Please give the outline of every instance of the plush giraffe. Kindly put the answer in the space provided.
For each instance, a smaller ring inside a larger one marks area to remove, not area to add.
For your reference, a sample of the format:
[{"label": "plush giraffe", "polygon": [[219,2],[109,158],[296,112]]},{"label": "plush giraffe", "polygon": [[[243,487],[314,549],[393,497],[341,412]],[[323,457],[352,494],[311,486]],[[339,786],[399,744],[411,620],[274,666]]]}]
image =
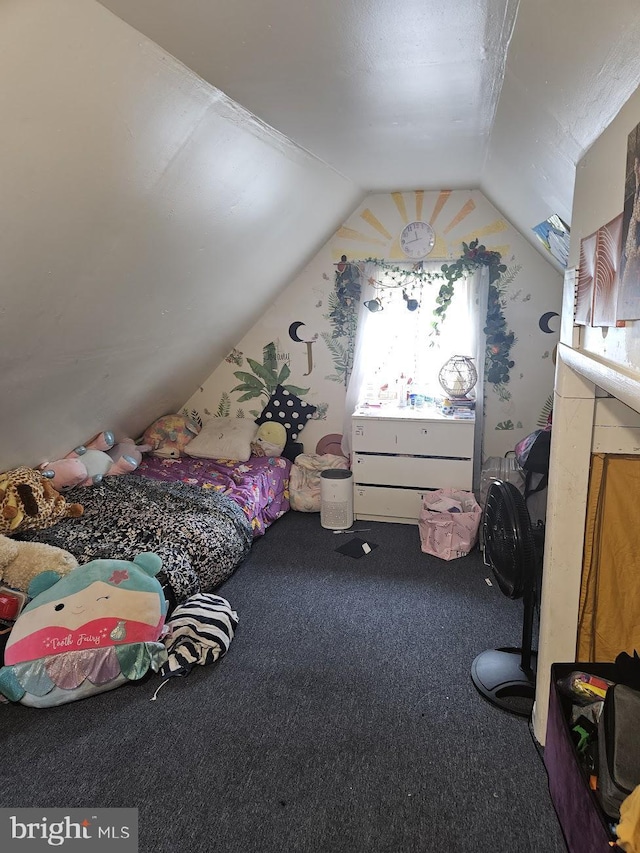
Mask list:
[{"label": "plush giraffe", "polygon": [[61,494],[57,492],[40,471],[22,466],[0,475],[0,534],[11,536],[20,530],[47,528],[65,517],[80,517],[83,513],[83,507],[79,504],[69,504]]}]

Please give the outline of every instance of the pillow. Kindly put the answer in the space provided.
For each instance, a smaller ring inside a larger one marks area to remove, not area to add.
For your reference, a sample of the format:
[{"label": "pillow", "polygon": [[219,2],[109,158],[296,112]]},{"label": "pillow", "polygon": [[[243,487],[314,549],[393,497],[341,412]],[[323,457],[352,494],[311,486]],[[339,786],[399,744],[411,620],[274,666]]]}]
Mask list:
[{"label": "pillow", "polygon": [[155,576],[163,565],[160,556],[150,552],[139,554],[131,561],[98,559],[74,569],[62,578],[55,571],[46,571],[35,577],[28,588],[33,600],[21,611],[9,637],[4,654],[5,666],[0,669],[0,693],[10,700],[34,707],[43,708],[62,704],[113,689],[127,682],[140,679],[150,669],[157,671],[167,662],[167,652],[160,638],[165,621],[166,603],[161,586]]},{"label": "pillow", "polygon": [[307,420],[316,412],[316,408],[285,389],[282,385],[278,385],[261,414],[256,420],[257,425],[272,420],[280,423],[286,428],[288,440],[295,441],[305,425]]},{"label": "pillow", "polygon": [[251,457],[251,443],[255,437],[258,429],[254,421],[243,418],[229,417],[215,417],[206,422],[198,435],[185,448],[186,454],[192,457],[228,460],[245,462]]}]

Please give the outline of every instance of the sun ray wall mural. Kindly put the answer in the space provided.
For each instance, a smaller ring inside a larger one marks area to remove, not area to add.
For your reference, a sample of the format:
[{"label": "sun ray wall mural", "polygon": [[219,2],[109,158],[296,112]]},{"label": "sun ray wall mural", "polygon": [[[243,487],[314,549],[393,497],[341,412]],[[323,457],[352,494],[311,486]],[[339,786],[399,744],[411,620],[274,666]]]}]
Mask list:
[{"label": "sun ray wall mural", "polygon": [[434,191],[420,190],[369,195],[292,282],[283,284],[283,291],[250,331],[185,404],[185,408],[205,420],[222,413],[256,418],[276,384],[283,384],[318,409],[299,437],[307,452],[313,453],[323,437],[343,432],[345,389],[352,366],[361,284],[357,263],[371,257],[393,264],[408,260],[402,238],[403,230],[414,223],[427,223],[433,244],[427,258],[441,267],[456,262],[473,242],[499,255],[503,268],[495,282],[485,331],[495,350],[485,373],[493,372],[485,387],[483,455],[502,455],[535,428],[553,390],[554,367],[550,355],[559,337],[559,323],[553,322],[562,308],[562,275],[528,240],[521,236],[479,191],[449,190]]}]

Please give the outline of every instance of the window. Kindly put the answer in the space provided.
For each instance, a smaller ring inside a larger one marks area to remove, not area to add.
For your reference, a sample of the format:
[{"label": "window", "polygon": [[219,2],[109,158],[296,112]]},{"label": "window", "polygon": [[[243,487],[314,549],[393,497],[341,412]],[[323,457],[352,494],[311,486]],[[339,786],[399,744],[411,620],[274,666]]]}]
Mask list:
[{"label": "window", "polygon": [[443,364],[454,354],[475,357],[475,326],[467,281],[461,280],[456,283],[453,297],[444,321],[439,326],[440,335],[434,336],[432,327],[440,281],[423,282],[407,279],[406,287],[393,281],[384,270],[378,269],[376,276],[377,284],[375,291],[383,310],[368,311],[362,330],[362,376],[357,403],[396,399],[406,384],[406,390],[432,398],[442,396],[443,392],[438,380],[438,374]]}]

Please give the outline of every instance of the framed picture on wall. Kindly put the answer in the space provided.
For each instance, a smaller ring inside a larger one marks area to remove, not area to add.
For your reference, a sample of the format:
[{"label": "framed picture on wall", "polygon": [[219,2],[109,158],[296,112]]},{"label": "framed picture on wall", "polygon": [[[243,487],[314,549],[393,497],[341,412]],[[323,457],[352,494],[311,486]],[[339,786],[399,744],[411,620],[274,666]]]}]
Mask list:
[{"label": "framed picture on wall", "polygon": [[631,132],[628,137],[623,218],[622,223],[620,273],[620,278],[618,298],[617,320],[633,320],[640,319],[640,123]]},{"label": "framed picture on wall", "polygon": [[575,347],[579,347],[580,339],[580,334],[579,327],[575,324],[576,304],[576,298],[577,292],[576,287],[578,270],[577,266],[569,267],[564,271],[563,290],[565,301],[569,294],[572,294],[573,300],[573,311],[565,310],[565,304],[568,308],[568,302],[563,302],[563,310],[561,315],[560,334],[560,340],[564,343],[571,342],[571,346]]},{"label": "framed picture on wall", "polygon": [[619,270],[621,255],[621,242],[623,218],[623,213],[620,214],[596,232],[596,254],[595,271],[593,287],[593,301],[591,325],[600,327],[625,326],[625,321],[617,318],[617,313],[619,289]]},{"label": "framed picture on wall", "polygon": [[593,297],[596,257],[597,233],[593,233],[581,240],[579,266],[576,284],[575,315],[574,322],[579,325],[590,325],[592,319]]}]

